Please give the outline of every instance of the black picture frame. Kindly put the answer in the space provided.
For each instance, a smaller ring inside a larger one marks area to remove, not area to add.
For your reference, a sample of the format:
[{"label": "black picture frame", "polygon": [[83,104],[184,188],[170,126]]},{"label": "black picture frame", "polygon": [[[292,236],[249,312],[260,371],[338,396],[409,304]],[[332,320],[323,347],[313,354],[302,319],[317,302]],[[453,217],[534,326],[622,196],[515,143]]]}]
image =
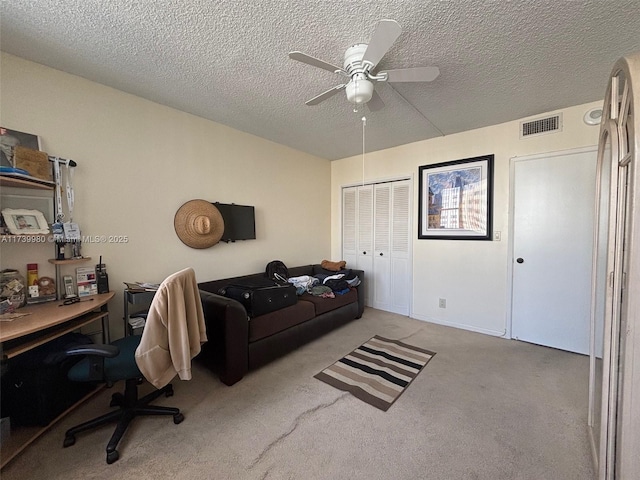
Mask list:
[{"label": "black picture frame", "polygon": [[419,204],[418,239],[463,240],[492,240],[493,181],[494,167],[494,154],[428,165],[419,166]]}]

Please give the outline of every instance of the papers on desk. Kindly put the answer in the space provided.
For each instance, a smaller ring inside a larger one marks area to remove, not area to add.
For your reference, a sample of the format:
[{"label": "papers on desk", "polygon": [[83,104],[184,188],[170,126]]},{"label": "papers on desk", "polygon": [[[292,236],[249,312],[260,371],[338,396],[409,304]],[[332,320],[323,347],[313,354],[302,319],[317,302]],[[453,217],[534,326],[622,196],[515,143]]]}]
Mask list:
[{"label": "papers on desk", "polygon": [[24,316],[30,315],[30,313],[29,312],[25,313],[18,312],[14,312],[12,313],[6,313],[0,314],[0,321],[11,321]]},{"label": "papers on desk", "polygon": [[160,284],[147,283],[141,282],[132,282],[134,283],[127,282],[123,282],[127,288],[131,292],[141,292],[158,291]]}]

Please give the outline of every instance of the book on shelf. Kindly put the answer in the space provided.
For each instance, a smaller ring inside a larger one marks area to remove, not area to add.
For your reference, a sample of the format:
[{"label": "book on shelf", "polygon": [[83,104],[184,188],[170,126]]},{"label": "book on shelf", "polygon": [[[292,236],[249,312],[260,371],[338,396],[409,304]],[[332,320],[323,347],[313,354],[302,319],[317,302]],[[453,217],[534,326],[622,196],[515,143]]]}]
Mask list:
[{"label": "book on shelf", "polygon": [[131,292],[147,292],[158,291],[160,284],[149,283],[143,282],[123,282],[127,288]]},{"label": "book on shelf", "polygon": [[79,297],[83,297],[92,295],[96,295],[98,293],[97,286],[96,273],[94,267],[77,267],[76,270],[76,279],[78,295]]}]

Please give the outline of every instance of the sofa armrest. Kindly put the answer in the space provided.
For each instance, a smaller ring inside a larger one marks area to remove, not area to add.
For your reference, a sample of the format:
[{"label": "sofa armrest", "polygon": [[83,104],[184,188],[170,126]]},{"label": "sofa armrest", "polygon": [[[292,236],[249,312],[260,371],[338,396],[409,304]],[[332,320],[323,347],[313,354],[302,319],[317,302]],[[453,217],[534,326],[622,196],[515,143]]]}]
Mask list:
[{"label": "sofa armrest", "polygon": [[220,295],[201,290],[200,291],[207,332],[208,341],[203,347],[204,359],[212,361],[218,360],[223,365],[220,374],[221,381],[227,385],[232,385],[241,379],[248,372],[248,343],[249,333],[248,316],[246,310],[238,301],[224,297]]}]

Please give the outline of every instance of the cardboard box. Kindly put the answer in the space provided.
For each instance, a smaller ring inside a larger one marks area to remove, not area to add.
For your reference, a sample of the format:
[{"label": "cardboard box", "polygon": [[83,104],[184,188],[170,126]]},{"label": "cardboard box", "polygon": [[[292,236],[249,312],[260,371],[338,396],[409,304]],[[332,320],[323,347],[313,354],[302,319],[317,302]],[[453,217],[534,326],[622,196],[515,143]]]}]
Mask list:
[{"label": "cardboard box", "polygon": [[31,176],[42,180],[51,181],[52,179],[52,168],[51,164],[48,160],[48,153],[20,146],[16,146],[14,150],[14,167],[28,171]]}]

